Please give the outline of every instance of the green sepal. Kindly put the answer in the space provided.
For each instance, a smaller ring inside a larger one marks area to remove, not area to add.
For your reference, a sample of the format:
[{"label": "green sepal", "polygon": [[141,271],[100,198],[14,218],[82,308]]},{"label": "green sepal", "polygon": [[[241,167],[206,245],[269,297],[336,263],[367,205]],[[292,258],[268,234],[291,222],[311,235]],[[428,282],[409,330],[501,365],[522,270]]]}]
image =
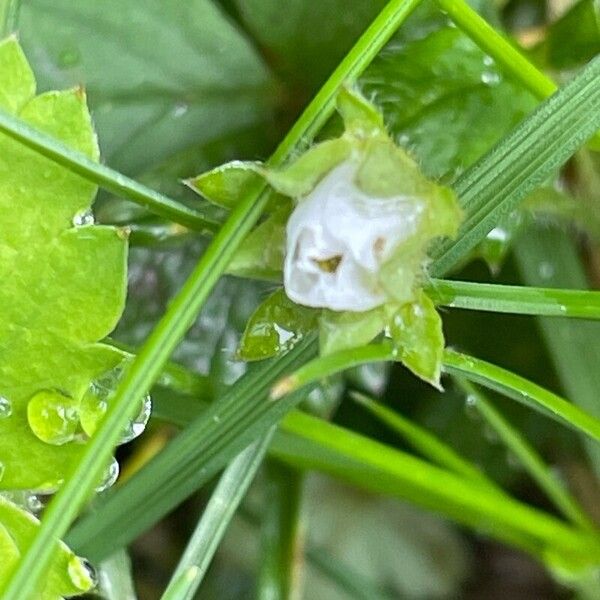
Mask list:
[{"label": "green sepal", "polygon": [[[18,561],[24,551],[29,547],[39,528],[40,524],[39,520],[32,515],[11,502],[0,496],[0,589],[8,581],[15,568]],[[94,583],[83,561],[79,558],[63,543],[59,542],[56,547],[51,567],[40,583],[35,596],[36,600],[60,600],[64,597],[82,594],[89,591],[94,587]]]},{"label": "green sepal", "polygon": [[323,310],[319,323],[319,338],[320,354],[324,356],[338,351],[368,344],[384,329],[386,323],[385,310],[383,306],[364,312],[352,312],[346,311],[342,312],[327,310]]},{"label": "green sepal", "polygon": [[385,132],[385,127],[382,114],[373,104],[368,101],[358,92],[347,87],[343,87],[338,94],[336,108],[343,120],[346,131],[359,138],[371,136],[381,132]]},{"label": "green sepal", "polygon": [[238,348],[237,354],[240,359],[248,361],[260,360],[274,356],[288,349],[306,334],[317,327],[319,311],[295,304],[287,297],[283,289],[279,289],[260,304],[248,321]]},{"label": "green sepal", "polygon": [[421,290],[416,301],[402,306],[398,309],[389,321],[389,331],[398,351],[398,356],[401,362],[411,371],[420,378],[441,390],[440,380],[444,346],[444,339],[441,319],[431,299]]},{"label": "green sepal", "polygon": [[290,213],[290,207],[282,206],[263,221],[245,238],[227,268],[227,273],[232,275],[279,282],[282,278],[283,264],[285,255],[286,223]]},{"label": "green sepal", "polygon": [[215,205],[228,209],[233,209],[243,197],[254,189],[258,189],[262,184],[264,177],[261,163],[245,161],[232,161],[185,181],[186,185]]},{"label": "green sepal", "polygon": [[295,161],[285,168],[280,170],[271,170],[265,169],[264,175],[270,185],[280,193],[293,198],[299,198],[309,193],[323,177],[339,164],[349,157],[352,151],[352,142],[347,138],[343,137],[325,141],[311,148],[299,157]]}]

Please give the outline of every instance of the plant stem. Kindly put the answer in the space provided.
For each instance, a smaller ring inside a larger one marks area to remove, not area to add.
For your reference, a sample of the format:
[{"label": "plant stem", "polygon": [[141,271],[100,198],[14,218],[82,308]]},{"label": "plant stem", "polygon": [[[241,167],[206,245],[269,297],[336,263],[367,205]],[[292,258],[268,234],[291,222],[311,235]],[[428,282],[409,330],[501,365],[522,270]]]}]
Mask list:
[{"label": "plant stem", "polygon": [[[194,597],[199,586],[234,514],[260,466],[273,435],[274,428],[268,434],[248,447],[237,456],[224,471],[186,548],[163,596],[163,600],[167,599],[177,586],[178,598],[190,600]],[[191,567],[196,567],[192,576],[185,578],[186,585],[178,583],[183,575],[190,572]]]},{"label": "plant stem", "polygon": [[[51,561],[56,540],[62,537],[92,491],[117,442],[123,428],[136,409],[138,401],[151,386],[167,360],[193,321],[239,245],[259,218],[268,200],[265,186],[261,184],[250,190],[247,196],[238,204],[217,234],[163,317],[148,338],[117,389],[102,424],[87,445],[79,463],[66,479],[65,483],[48,507],[37,535],[19,562],[4,591],[3,600],[19,600],[29,596]],[[298,147],[309,142],[333,112],[336,93],[342,85],[352,82],[370,63],[398,27],[418,4],[420,0],[391,0],[357,42],[301,116],[270,159],[270,165],[283,164]]]},{"label": "plant stem", "polygon": [[436,304],[449,307],[473,310],[529,315],[561,317],[574,317],[588,319],[600,319],[600,293],[587,290],[565,290],[561,289],[491,284],[448,280],[432,279],[426,288],[426,292]]}]

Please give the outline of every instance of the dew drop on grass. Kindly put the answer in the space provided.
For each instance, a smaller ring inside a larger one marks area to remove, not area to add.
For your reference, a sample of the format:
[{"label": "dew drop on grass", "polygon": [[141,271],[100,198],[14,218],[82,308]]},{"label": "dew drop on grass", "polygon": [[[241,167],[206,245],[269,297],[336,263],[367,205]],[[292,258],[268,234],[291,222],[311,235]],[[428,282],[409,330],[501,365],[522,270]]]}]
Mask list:
[{"label": "dew drop on grass", "polygon": [[96,492],[100,493],[108,489],[113,486],[117,479],[119,475],[119,465],[116,459],[113,457],[109,465],[105,471],[103,475],[102,479],[100,483],[95,489]]},{"label": "dew drop on grass", "polygon": [[187,113],[189,107],[188,107],[187,103],[182,102],[178,102],[180,103],[175,104],[172,110],[172,116],[175,118],[179,118],[183,116]]},{"label": "dew drop on grass", "polygon": [[10,417],[12,413],[12,404],[10,400],[4,396],[0,396],[0,419],[2,419]]},{"label": "dew drop on grass", "polygon": [[29,426],[34,435],[44,442],[54,445],[60,445],[70,442],[75,438],[79,419],[78,418],[77,402],[71,397],[57,390],[40,390],[30,398],[27,407],[27,418]]},{"label": "dew drop on grass", "polygon": [[468,417],[474,420],[479,420],[480,416],[479,411],[477,407],[477,400],[476,396],[472,395],[468,395],[465,400],[465,411]]},{"label": "dew drop on grass", "polygon": [[126,443],[136,438],[143,433],[149,420],[151,414],[152,404],[151,398],[149,394],[146,394],[143,400],[141,409],[137,416],[129,423],[120,439],[120,444]]},{"label": "dew drop on grass", "polygon": [[[81,402],[80,415],[80,420],[83,431],[90,437],[94,434],[106,412],[111,399],[125,372],[124,366],[120,365],[102,375],[91,383]],[[134,439],[143,433],[151,414],[152,403],[150,395],[146,394],[141,403],[139,411],[132,421],[126,426],[118,443],[123,444]]]},{"label": "dew drop on grass", "polygon": [[80,211],[73,217],[72,221],[73,227],[78,227],[94,225],[95,221],[93,213],[91,209],[87,209]]}]

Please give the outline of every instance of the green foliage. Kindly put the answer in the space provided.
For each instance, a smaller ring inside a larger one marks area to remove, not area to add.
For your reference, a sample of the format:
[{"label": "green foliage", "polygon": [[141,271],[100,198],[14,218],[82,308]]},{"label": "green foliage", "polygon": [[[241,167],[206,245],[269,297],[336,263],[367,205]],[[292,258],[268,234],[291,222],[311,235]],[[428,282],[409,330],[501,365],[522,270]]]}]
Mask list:
[{"label": "green foliage", "polygon": [[[8,580],[20,557],[35,535],[39,525],[39,521],[29,513],[23,510],[0,496],[0,555],[3,559],[0,563],[0,586]],[[60,600],[65,596],[77,595],[89,590],[93,587],[94,583],[84,563],[69,550],[63,543],[59,543],[54,553],[52,563],[43,582],[39,585],[35,596],[36,600]]]},{"label": "green foliage", "polygon": [[390,44],[374,62],[361,79],[364,91],[375,96],[384,113],[386,123],[400,144],[413,152],[425,173],[432,177],[455,176],[476,160],[524,117],[535,105],[533,98],[517,83],[506,77],[491,58],[457,28],[442,27],[414,40]]},{"label": "green foliage", "polygon": [[[112,347],[97,343],[115,327],[124,306],[127,245],[125,232],[113,228],[85,225],[84,212],[89,209],[95,190],[94,186],[4,136],[0,140],[0,154],[3,166],[0,182],[0,222],[3,232],[0,253],[0,266],[4,282],[0,296],[3,366],[0,393],[11,406],[10,415],[0,421],[0,460],[4,467],[0,487],[4,489],[55,489],[81,454],[84,445],[74,439],[79,401],[92,380],[121,361],[122,354]],[[98,152],[83,93],[77,89],[64,92],[53,92],[34,97],[34,80],[16,41],[10,38],[0,45],[1,95],[5,109],[97,160]]]},{"label": "green foliage", "polygon": [[89,95],[103,155],[109,164],[128,173],[147,171],[184,151],[201,151],[209,144],[265,122],[269,116],[271,99],[269,74],[247,40],[238,32],[213,3],[206,0],[180,1],[145,0],[98,2],[86,0],[80,2],[36,0],[23,6],[20,24],[20,36],[43,88],[84,84]]},{"label": "green foliage", "polygon": [[547,35],[534,51],[540,59],[551,67],[557,69],[567,69],[579,66],[590,60],[600,52],[600,9],[596,0],[579,0],[558,20],[550,25]]}]

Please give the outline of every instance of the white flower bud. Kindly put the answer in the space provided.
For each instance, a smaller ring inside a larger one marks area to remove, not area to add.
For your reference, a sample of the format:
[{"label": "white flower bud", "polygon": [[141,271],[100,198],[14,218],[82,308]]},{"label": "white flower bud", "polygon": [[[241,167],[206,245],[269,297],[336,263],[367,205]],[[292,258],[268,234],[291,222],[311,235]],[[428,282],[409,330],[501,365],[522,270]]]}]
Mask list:
[{"label": "white flower bud", "polygon": [[293,301],[303,305],[340,311],[366,311],[381,305],[389,299],[380,282],[379,272],[382,265],[400,244],[416,233],[425,204],[418,198],[404,196],[384,197],[372,197],[364,193],[354,182],[359,163],[350,158],[330,171],[309,194],[299,201],[287,224],[287,244],[284,268],[284,281],[286,293]]}]

